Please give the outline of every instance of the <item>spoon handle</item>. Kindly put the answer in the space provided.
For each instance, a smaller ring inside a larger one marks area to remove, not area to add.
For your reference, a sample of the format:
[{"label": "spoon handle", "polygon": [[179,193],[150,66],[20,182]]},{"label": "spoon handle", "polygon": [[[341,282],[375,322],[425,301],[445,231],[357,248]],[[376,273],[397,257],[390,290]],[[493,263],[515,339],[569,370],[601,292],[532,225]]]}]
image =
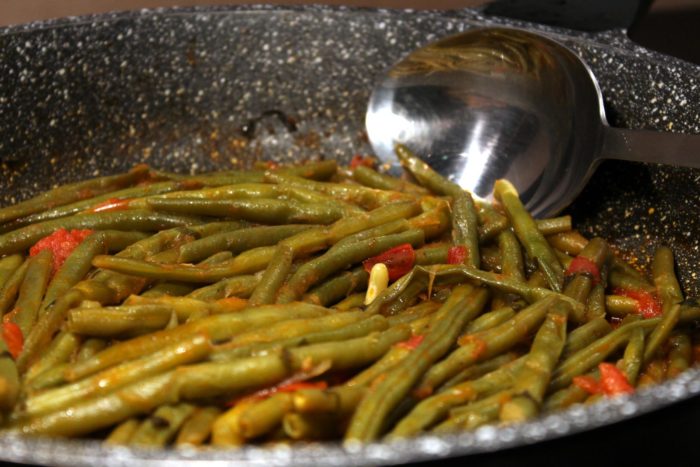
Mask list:
[{"label": "spoon handle", "polygon": [[686,167],[700,168],[700,135],[694,134],[685,134],[644,130],[636,130],[606,127],[603,136],[603,149],[600,158],[655,163]]}]

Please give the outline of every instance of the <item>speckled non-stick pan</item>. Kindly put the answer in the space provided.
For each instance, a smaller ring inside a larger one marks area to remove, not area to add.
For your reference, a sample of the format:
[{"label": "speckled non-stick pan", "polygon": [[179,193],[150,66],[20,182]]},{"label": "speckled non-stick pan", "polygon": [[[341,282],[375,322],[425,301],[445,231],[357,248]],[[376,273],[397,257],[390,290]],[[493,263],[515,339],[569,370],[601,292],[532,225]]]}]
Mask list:
[{"label": "speckled non-stick pan", "polygon": [[[549,33],[581,54],[599,78],[612,125],[700,133],[700,68],[632,45],[621,30],[591,35],[480,16],[479,12],[415,12],[320,8],[243,8],[147,11],[44,22],[0,30],[0,206],[17,201],[56,183],[120,171],[142,160],[155,167],[183,171],[228,168],[260,157],[290,160],[309,157],[342,158],[369,150],[363,129],[365,107],[373,82],[385,68],[410,50],[436,38],[470,28],[494,24],[518,26]],[[373,444],[350,450],[336,444],[265,448],[257,447],[231,451],[146,451],[105,447],[95,441],[68,441],[0,435],[0,459],[21,462],[70,465],[139,465],[182,461],[245,465],[377,465],[469,455],[562,437],[657,410],[700,393],[700,370],[693,369],[666,383],[624,398],[573,409],[525,424],[504,428],[487,427],[454,437],[426,436],[403,442]],[[688,295],[698,297],[700,171],[617,162],[605,162],[571,210],[577,226],[586,233],[607,236],[618,247],[636,252],[643,264],[654,246],[664,242],[673,248],[679,260],[682,283]]]}]

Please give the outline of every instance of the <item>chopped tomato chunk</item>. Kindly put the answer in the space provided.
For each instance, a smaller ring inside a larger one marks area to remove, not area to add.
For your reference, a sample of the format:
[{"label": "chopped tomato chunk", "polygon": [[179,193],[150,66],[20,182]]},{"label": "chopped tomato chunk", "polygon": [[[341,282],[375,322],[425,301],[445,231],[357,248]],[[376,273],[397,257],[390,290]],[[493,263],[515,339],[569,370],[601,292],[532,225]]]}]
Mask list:
[{"label": "chopped tomato chunk", "polygon": [[87,237],[94,232],[93,230],[87,229],[80,230],[76,229],[68,231],[62,228],[55,231],[51,234],[43,238],[30,248],[30,256],[33,256],[46,249],[52,250],[53,258],[53,274],[57,271],[77,246]]},{"label": "chopped tomato chunk", "polygon": [[448,255],[447,260],[448,264],[463,264],[468,257],[468,251],[466,247],[462,245],[459,245],[448,248]]},{"label": "chopped tomato chunk", "polygon": [[376,256],[366,259],[363,263],[364,269],[369,273],[374,265],[378,263],[382,263],[386,265],[389,273],[389,280],[393,281],[410,272],[414,265],[415,261],[415,252],[413,248],[410,244],[406,243],[390,249]]},{"label": "chopped tomato chunk", "polygon": [[2,336],[8,350],[14,359],[18,357],[22,351],[24,338],[23,339],[23,334],[20,328],[16,323],[9,321],[5,321],[2,325]]},{"label": "chopped tomato chunk", "polygon": [[359,166],[363,166],[373,168],[375,164],[375,159],[370,156],[364,156],[357,154],[352,157],[350,164],[350,168],[353,169],[357,168]]},{"label": "chopped tomato chunk", "polygon": [[661,304],[655,295],[647,291],[641,289],[623,288],[614,288],[613,293],[635,299],[638,303],[637,308],[637,313],[641,315],[645,318],[652,318],[660,316],[662,313],[662,309]]},{"label": "chopped tomato chunk", "polygon": [[419,334],[412,337],[404,341],[397,343],[396,347],[406,348],[404,349],[412,350],[418,347],[424,339],[424,335]]},{"label": "chopped tomato chunk", "polygon": [[613,396],[623,394],[629,394],[634,392],[634,387],[630,385],[624,373],[612,363],[603,362],[598,365],[600,373],[600,382],[591,376],[577,376],[573,378],[573,384],[591,394],[603,394],[607,396]]},{"label": "chopped tomato chunk", "polygon": [[571,262],[564,275],[568,276],[582,273],[583,274],[587,274],[591,277],[593,285],[600,283],[601,279],[600,271],[596,263],[587,258],[580,256],[576,256]]},{"label": "chopped tomato chunk", "polygon": [[609,395],[628,394],[634,392],[634,388],[629,383],[625,375],[616,366],[611,363],[606,363],[604,362],[599,364],[599,368],[601,376],[600,385],[603,393]]}]

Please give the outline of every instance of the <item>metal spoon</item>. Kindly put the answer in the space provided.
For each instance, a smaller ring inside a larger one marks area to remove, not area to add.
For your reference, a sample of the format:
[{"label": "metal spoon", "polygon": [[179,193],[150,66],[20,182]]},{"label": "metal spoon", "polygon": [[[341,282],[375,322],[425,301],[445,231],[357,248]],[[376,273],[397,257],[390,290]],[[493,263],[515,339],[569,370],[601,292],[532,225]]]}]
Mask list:
[{"label": "metal spoon", "polygon": [[396,142],[404,143],[422,157],[436,170],[481,198],[489,198],[495,179],[508,178],[518,189],[524,202],[533,214],[539,217],[555,214],[571,203],[581,191],[599,163],[606,158],[694,167],[700,167],[700,136],[613,128],[606,121],[600,88],[590,69],[575,53],[556,41],[528,31],[505,28],[489,28],[468,31],[420,48],[392,67],[372,93],[366,117],[368,136],[378,157],[387,162],[396,162],[393,147]]}]

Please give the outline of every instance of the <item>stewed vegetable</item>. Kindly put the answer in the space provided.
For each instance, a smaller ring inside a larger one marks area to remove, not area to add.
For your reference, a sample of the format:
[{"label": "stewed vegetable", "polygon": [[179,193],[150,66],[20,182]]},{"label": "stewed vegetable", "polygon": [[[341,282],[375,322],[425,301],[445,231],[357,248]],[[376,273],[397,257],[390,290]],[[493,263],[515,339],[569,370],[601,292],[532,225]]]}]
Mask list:
[{"label": "stewed vegetable", "polygon": [[650,279],[617,256],[603,238],[586,239],[574,230],[569,216],[536,220],[525,210],[514,187],[504,179],[495,183],[493,205],[476,199],[399,145],[396,152],[408,174],[398,179],[376,169],[370,158],[356,158],[349,169],[333,161],[186,176],[164,173],[140,165],[129,172],[61,187],[0,211],[0,312],[3,316],[0,343],[0,409],[4,431],[59,436],[103,436],[106,443],[142,446],[231,445],[298,440],[343,440],[348,443],[472,429],[488,423],[515,423],[576,404],[629,394],[643,386],[675,376],[694,364],[700,306],[684,297],[675,274],[672,250],[660,245],[652,261]]}]

